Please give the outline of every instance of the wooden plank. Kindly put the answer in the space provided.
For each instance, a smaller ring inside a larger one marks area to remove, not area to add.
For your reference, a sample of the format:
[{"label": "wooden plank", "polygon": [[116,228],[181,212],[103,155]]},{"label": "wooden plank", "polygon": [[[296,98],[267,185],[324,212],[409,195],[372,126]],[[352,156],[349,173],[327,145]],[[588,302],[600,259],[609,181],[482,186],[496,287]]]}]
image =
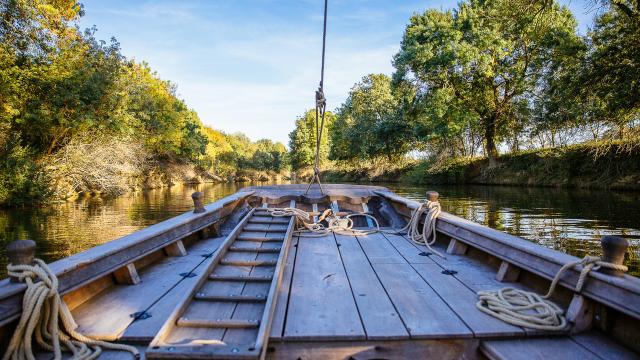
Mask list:
[{"label": "wooden plank", "polygon": [[585,332],[571,336],[572,340],[579,344],[591,352],[604,359],[631,360],[640,358],[640,354],[635,353],[621,345],[616,343],[605,335],[595,330]]},{"label": "wooden plank", "polygon": [[282,284],[278,291],[278,296],[274,318],[270,334],[270,340],[281,340],[284,334],[284,327],[287,310],[289,304],[290,292],[298,243],[298,237],[296,236],[292,238],[291,248],[288,254],[283,275]]},{"label": "wooden plank", "polygon": [[114,272],[113,275],[117,284],[130,285],[135,285],[140,283],[140,277],[134,264],[135,263],[130,263]]},{"label": "wooden plank", "polygon": [[592,360],[601,360],[598,356],[572,341],[567,337],[559,338],[541,338],[502,340],[481,341],[479,350],[491,360],[528,360],[532,359],[551,360],[564,360],[569,359]]},{"label": "wooden plank", "polygon": [[254,275],[211,275],[209,277],[210,280],[223,281],[251,282],[269,282],[273,279],[271,275],[256,276]]},{"label": "wooden plank", "polygon": [[[198,301],[192,301],[193,297],[202,287],[207,285],[209,275],[214,268],[225,253],[227,249],[234,241],[248,220],[252,215],[254,210],[251,210],[237,225],[228,237],[225,239],[220,248],[212,258],[209,264],[197,278],[197,282],[185,293],[176,307],[167,319],[151,343],[147,353],[147,357],[166,357],[168,350],[167,345],[176,342],[184,342],[186,338],[194,341],[198,339],[215,339],[215,335],[210,332],[215,331],[222,332],[218,329],[196,329],[206,331],[194,333],[191,328],[180,327],[175,325],[178,318],[185,316],[189,318],[205,319],[212,314],[215,314],[222,319],[225,311],[228,311],[230,316],[233,309],[228,303],[209,303]],[[216,288],[233,288],[233,283],[221,282]],[[220,266],[216,268],[222,271],[227,268],[231,268],[235,271],[242,269],[239,267],[226,267]],[[218,334],[219,338],[223,334]],[[235,273],[234,275],[243,275]],[[215,306],[219,304],[218,308]],[[187,312],[188,309],[191,313]]]},{"label": "wooden plank", "polygon": [[345,269],[368,340],[374,340],[409,339],[409,334],[394,307],[357,240],[354,236],[335,235]]},{"label": "wooden plank", "polygon": [[259,325],[259,320],[255,320],[251,319],[247,320],[243,319],[214,319],[216,320],[208,319],[193,319],[184,317],[178,318],[177,324],[180,326],[194,327],[215,328],[257,328]]},{"label": "wooden plank", "polygon": [[446,252],[448,254],[464,255],[468,249],[468,245],[455,239],[451,239],[448,245]]},{"label": "wooden plank", "polygon": [[[166,258],[155,265],[140,270],[141,283],[134,287],[123,285],[117,285],[89,300],[72,311],[74,317],[79,326],[78,330],[87,336],[111,340],[125,338],[142,336],[147,339],[155,334],[167,313],[159,312],[151,306],[160,299],[164,299],[174,306],[173,296],[164,297],[170,294],[176,285],[183,281],[190,282],[193,278],[184,278],[179,274],[192,272],[193,270],[206,259],[195,252],[188,256],[175,258]],[[211,239],[197,243],[198,246],[216,250],[222,239]],[[135,322],[131,314],[143,311],[151,312],[152,317],[143,321]],[[129,327],[135,325],[138,331],[129,332]],[[137,327],[142,325],[143,331]]]},{"label": "wooden plank", "polygon": [[517,281],[520,273],[520,269],[514,265],[506,261],[502,261],[498,270],[496,274],[496,280],[503,282],[513,282]]},{"label": "wooden plank", "polygon": [[579,294],[574,294],[572,299],[566,311],[565,315],[568,322],[571,323],[571,333],[579,333],[590,329],[594,320],[595,304],[590,300]]},{"label": "wooden plank", "polygon": [[412,339],[445,338],[468,338],[473,336],[472,332],[409,264],[387,263],[372,264],[372,265],[385,289],[395,306],[410,334]]},{"label": "wooden plank", "polygon": [[[263,308],[260,321],[261,325],[255,338],[255,342],[249,342],[248,344],[260,352],[261,358],[264,358],[266,354],[269,335],[275,314],[279,288],[281,287],[285,265],[289,252],[296,219],[291,217],[281,253],[279,255],[275,270],[274,278],[270,285],[268,293],[268,300]],[[241,306],[234,315],[242,317],[255,315],[260,316],[258,309],[247,306]],[[225,335],[224,342],[232,343],[246,335],[246,332],[236,333],[232,332]],[[251,274],[260,275],[264,275],[266,270],[262,267],[255,267]],[[253,293],[257,290],[252,286],[255,284],[249,284],[245,290],[249,293]],[[294,200],[290,200],[289,208],[295,208],[296,204]],[[266,254],[259,254],[258,258],[268,255]],[[250,346],[249,350],[253,349]],[[247,342],[242,343],[247,344]]]},{"label": "wooden plank", "polygon": [[328,236],[320,238],[299,238],[296,258],[284,335],[284,340],[330,340],[334,339],[347,340],[354,340],[365,339],[365,334],[340,256],[335,241]]},{"label": "wooden plank", "polygon": [[165,251],[168,256],[186,256],[187,252],[183,243],[181,240],[178,240],[171,244],[170,244],[164,248]]},{"label": "wooden plank", "polygon": [[510,325],[500,320],[490,316],[480,311],[476,307],[477,297],[476,293],[465,286],[457,279],[450,275],[442,274],[442,268],[436,264],[426,264],[413,264],[412,266],[429,285],[473,332],[475,337],[524,336],[525,332],[522,328]]},{"label": "wooden plank", "polygon": [[[564,264],[578,260],[577,258],[552,249],[546,248],[521,238],[498,231],[444,212],[439,215],[436,228],[439,232],[456,239],[541,277],[551,280]],[[619,278],[596,271],[592,271],[582,290],[584,296],[614,308],[636,319],[640,319],[640,279],[629,275]],[[387,190],[373,190],[373,192],[410,209],[415,209],[419,203],[398,196]],[[576,268],[567,271],[559,283],[563,288],[574,289],[580,273]]]},{"label": "wooden plank", "polygon": [[382,234],[378,233],[374,233],[366,236],[356,236],[369,261],[373,264],[391,263],[406,264],[407,262]]},{"label": "wooden plank", "polygon": [[395,248],[404,258],[407,262],[412,264],[423,263],[428,263],[430,264],[435,262],[428,256],[426,256],[426,247],[419,248],[415,246],[407,239],[400,235],[393,234],[387,233],[383,233],[383,235]]},{"label": "wooden plank", "polygon": [[[184,277],[176,286],[172,288],[158,300],[145,310],[152,317],[142,320],[136,320],[128,326],[120,338],[122,341],[150,342],[155,336],[183,296],[197,281],[197,276],[195,277]],[[201,261],[194,268],[184,271],[174,268],[166,269],[158,274],[165,277],[172,273],[188,273],[199,275],[213,260],[213,256],[224,240],[224,237],[217,237],[198,241],[190,248],[187,256],[183,258],[192,258],[195,263],[199,258]]]},{"label": "wooden plank", "polygon": [[464,359],[471,360],[478,359],[476,354],[477,346],[477,340],[468,339],[460,340],[417,340],[375,341],[359,341],[355,342],[343,341],[329,342],[325,341],[293,342],[280,342],[271,344],[272,351],[267,354],[267,359],[280,360],[343,360],[347,359],[354,360],[389,359],[395,360],[408,359]]}]

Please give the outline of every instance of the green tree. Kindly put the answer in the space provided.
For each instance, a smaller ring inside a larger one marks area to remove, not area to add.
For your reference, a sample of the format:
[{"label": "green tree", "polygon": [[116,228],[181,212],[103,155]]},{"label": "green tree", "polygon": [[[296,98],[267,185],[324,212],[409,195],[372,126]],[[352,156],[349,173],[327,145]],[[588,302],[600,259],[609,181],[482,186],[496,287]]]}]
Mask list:
[{"label": "green tree", "polygon": [[358,83],[353,86],[346,101],[338,110],[336,119],[331,128],[331,148],[329,158],[335,160],[369,159],[384,155],[388,159],[404,155],[411,147],[411,128],[403,119],[401,100],[392,92],[390,76],[382,74],[371,74],[366,76]]},{"label": "green tree", "polygon": [[497,145],[514,119],[522,119],[529,107],[529,99],[554,57],[554,53],[564,51],[565,45],[577,42],[576,23],[569,10],[554,3],[534,13],[512,1],[502,0],[489,1],[472,0],[460,3],[455,11],[427,10],[424,14],[414,15],[405,31],[399,53],[393,58],[396,69],[394,76],[395,83],[414,83],[418,91],[414,107],[418,109],[417,114],[430,116],[427,121],[436,123],[425,128],[434,128],[442,125],[455,131],[464,127],[469,122],[477,123],[483,130],[485,152],[491,160],[498,155]]},{"label": "green tree", "polygon": [[589,33],[590,41],[590,48],[587,54],[584,68],[579,79],[580,83],[578,89],[582,99],[596,97],[599,105],[604,109],[605,117],[617,128],[619,137],[623,138],[627,124],[639,118],[640,114],[640,2],[627,0],[610,1],[609,9],[596,19],[594,29]]},{"label": "green tree", "polygon": [[[313,166],[315,158],[316,142],[315,109],[311,109],[297,119],[295,123],[295,129],[289,134],[290,164],[293,170],[298,170],[309,166]],[[330,137],[331,137],[330,131],[333,127],[335,119],[335,115],[327,111],[325,115],[324,131],[321,139],[320,152],[320,159],[321,163],[326,162],[329,152]]]}]

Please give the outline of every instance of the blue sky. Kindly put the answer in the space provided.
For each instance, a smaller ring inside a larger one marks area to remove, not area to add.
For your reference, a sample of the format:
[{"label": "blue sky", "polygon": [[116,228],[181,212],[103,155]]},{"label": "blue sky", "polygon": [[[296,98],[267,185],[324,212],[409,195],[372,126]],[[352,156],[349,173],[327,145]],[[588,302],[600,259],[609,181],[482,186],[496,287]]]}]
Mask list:
[{"label": "blue sky", "polygon": [[[192,108],[196,110],[205,124],[227,132],[243,132],[253,139],[268,138],[286,143],[296,117],[314,106],[314,93],[319,81],[323,0],[214,0],[186,1],[84,0],[85,14],[80,23],[82,28],[98,26],[97,38],[107,40],[113,36],[121,43],[122,53],[129,58],[147,62],[161,77],[177,84],[179,96]],[[325,90],[329,109],[334,109],[343,102],[353,84],[369,73],[393,73],[391,59],[398,49],[404,28],[412,14],[431,8],[455,8],[457,1],[329,0],[329,13]],[[580,32],[585,33],[595,13],[591,8],[589,0],[563,1],[578,19]]]}]

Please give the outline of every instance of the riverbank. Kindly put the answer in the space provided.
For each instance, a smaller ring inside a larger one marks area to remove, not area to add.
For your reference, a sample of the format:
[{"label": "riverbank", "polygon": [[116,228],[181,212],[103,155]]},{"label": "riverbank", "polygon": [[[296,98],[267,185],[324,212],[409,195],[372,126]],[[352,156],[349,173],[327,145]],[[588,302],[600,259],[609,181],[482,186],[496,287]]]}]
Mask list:
[{"label": "riverbank", "polygon": [[437,163],[426,161],[417,161],[397,166],[386,166],[382,169],[378,168],[346,166],[333,168],[322,173],[322,178],[326,181],[335,182],[339,181],[360,182],[398,182],[418,184],[463,184],[536,186],[574,188],[631,190],[640,190],[640,143],[609,142],[581,144],[563,147],[533,150],[499,156],[493,165],[485,158],[459,158]]}]

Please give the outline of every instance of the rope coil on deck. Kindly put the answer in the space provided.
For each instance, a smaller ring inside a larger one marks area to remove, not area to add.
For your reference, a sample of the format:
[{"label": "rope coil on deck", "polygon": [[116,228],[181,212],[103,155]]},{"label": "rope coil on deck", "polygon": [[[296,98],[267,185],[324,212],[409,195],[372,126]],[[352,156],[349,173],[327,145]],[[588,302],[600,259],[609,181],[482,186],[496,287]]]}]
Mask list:
[{"label": "rope coil on deck", "polygon": [[[361,213],[357,213],[351,214],[341,217],[336,214],[330,209],[325,210],[318,218],[318,222],[311,222],[311,215],[306,211],[295,208],[268,208],[269,213],[275,217],[295,216],[298,224],[298,230],[293,232],[303,237],[321,237],[333,232],[337,234],[363,236],[381,231],[377,219],[369,214]],[[352,218],[357,216],[362,216],[367,217],[373,220],[375,224],[375,230],[365,230],[353,229],[354,224]],[[327,226],[323,225],[321,222],[326,220]]]},{"label": "rope coil on deck", "polygon": [[[109,349],[129,352],[139,359],[139,352],[135,347],[122,344],[117,344],[91,339],[75,331],[77,326],[67,306],[61,299],[58,289],[58,279],[45,262],[39,259],[34,259],[34,265],[7,265],[8,275],[26,282],[27,287],[23,299],[23,308],[20,320],[2,360],[35,360],[32,345],[33,337],[43,349],[54,352],[54,360],[62,359],[63,346],[73,354],[72,359],[83,360],[95,359],[101,355],[101,347]],[[58,324],[62,321],[62,327]]]},{"label": "rope coil on deck", "polygon": [[583,259],[566,264],[559,269],[552,282],[546,295],[542,296],[536,293],[508,287],[496,290],[482,291],[477,292],[478,300],[476,307],[481,311],[513,325],[542,330],[562,330],[566,328],[567,322],[562,309],[553,302],[549,300],[562,276],[565,271],[578,265],[582,266],[579,278],[576,284],[575,291],[580,293],[590,271],[602,268],[607,268],[626,272],[629,269],[625,266],[602,261],[600,257],[586,256]]},{"label": "rope coil on deck", "polygon": [[[414,243],[425,246],[432,252],[443,258],[447,258],[442,254],[430,246],[436,241],[436,221],[441,212],[441,207],[438,201],[427,201],[418,208],[413,211],[410,219],[406,226],[400,229],[393,229],[389,231],[380,229],[379,223],[375,217],[365,213],[357,213],[351,214],[341,217],[336,214],[330,209],[325,210],[318,218],[317,222],[311,222],[311,215],[307,212],[303,210],[295,208],[267,208],[270,214],[275,217],[295,216],[298,224],[298,230],[294,231],[300,236],[307,237],[321,237],[333,232],[342,235],[349,235],[362,236],[380,232],[384,233],[397,234],[406,232],[409,239]],[[371,230],[352,229],[354,224],[351,217],[362,216],[372,219],[375,225],[375,229]],[[420,221],[424,215],[424,224],[420,233]],[[326,219],[327,226],[320,223]]]}]

